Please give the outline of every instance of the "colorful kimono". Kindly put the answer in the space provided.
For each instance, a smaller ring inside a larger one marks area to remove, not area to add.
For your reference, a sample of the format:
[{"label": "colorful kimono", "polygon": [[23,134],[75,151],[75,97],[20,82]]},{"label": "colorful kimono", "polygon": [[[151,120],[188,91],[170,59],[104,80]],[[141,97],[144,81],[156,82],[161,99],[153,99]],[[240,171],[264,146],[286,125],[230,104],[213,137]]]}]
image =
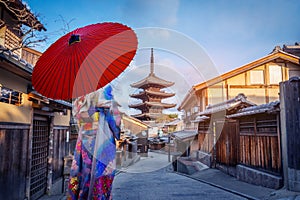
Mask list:
[{"label": "colorful kimono", "polygon": [[120,122],[120,116],[116,104],[111,95],[111,87],[109,87],[79,98],[74,103],[73,114],[77,119],[79,127],[79,132],[70,173],[69,192],[68,199],[72,200],[95,199],[106,200],[111,198],[112,183],[114,178],[116,165],[115,160],[116,149],[115,138],[119,140],[120,134],[119,126]]}]

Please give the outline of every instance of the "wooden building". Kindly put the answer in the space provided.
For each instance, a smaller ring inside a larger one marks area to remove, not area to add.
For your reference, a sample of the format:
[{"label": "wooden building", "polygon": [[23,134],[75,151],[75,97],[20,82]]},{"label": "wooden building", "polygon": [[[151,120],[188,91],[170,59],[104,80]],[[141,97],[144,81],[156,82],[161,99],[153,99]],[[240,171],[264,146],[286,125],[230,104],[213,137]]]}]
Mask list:
[{"label": "wooden building", "polygon": [[236,152],[237,148],[237,142],[236,140],[238,133],[236,129],[237,121],[226,118],[227,115],[232,114],[243,108],[255,105],[251,102],[247,100],[246,96],[243,94],[239,94],[234,98],[217,104],[211,105],[205,110],[198,113],[195,121],[198,122],[198,132],[199,150],[198,155],[201,161],[210,167],[218,165],[235,166],[237,163],[237,155],[233,152]]},{"label": "wooden building", "polygon": [[[238,179],[262,186],[279,189],[282,185],[282,171],[280,138],[279,97],[280,90],[279,83],[287,80],[291,77],[300,76],[300,60],[296,53],[300,46],[296,44],[293,46],[275,47],[270,54],[243,66],[192,87],[179,107],[185,114],[185,127],[192,129],[198,129],[199,152],[197,156],[203,162],[212,167],[217,167],[227,173],[237,177]],[[238,99],[239,93],[243,93],[249,102],[242,107],[232,99]]]},{"label": "wooden building", "polygon": [[140,153],[142,153],[143,156],[147,156],[148,154],[148,142],[149,134],[149,130],[152,127],[145,123],[140,120],[133,117],[129,116],[125,114],[122,114],[121,127],[121,133],[125,134],[122,136],[125,137],[129,137],[130,136],[136,138],[137,151]]},{"label": "wooden building", "polygon": [[[179,107],[186,114],[184,119],[186,126],[192,129],[198,129],[199,152],[197,156],[203,162],[212,167],[216,167],[227,173],[237,177],[238,179],[263,186],[277,189],[281,187],[283,179],[281,154],[280,137],[279,96],[280,90],[279,83],[287,80],[291,77],[300,76],[300,58],[296,55],[299,44],[294,46],[284,46],[283,50],[279,47],[275,47],[273,51],[268,55],[243,66],[202,83],[195,85],[188,93]],[[247,98],[248,104],[241,107],[233,101],[239,93],[244,93]]]},{"label": "wooden building", "polygon": [[283,45],[283,46],[282,50],[286,52],[297,56],[300,57],[300,45],[297,41],[294,45]]},{"label": "wooden building", "polygon": [[236,146],[235,154],[237,158],[236,169],[236,177],[241,180],[254,184],[277,189],[283,186],[282,171],[280,136],[280,105],[279,101],[275,101],[269,103],[242,109],[235,113],[225,116],[229,119],[233,119],[237,120],[237,132],[238,134],[234,141]]},{"label": "wooden building", "polygon": [[129,105],[129,107],[141,110],[141,114],[132,115],[136,118],[144,121],[155,120],[160,117],[161,117],[163,109],[172,108],[176,106],[176,104],[161,103],[162,99],[168,98],[173,96],[176,94],[167,92],[160,90],[162,89],[174,85],[174,82],[170,82],[162,79],[156,76],[154,72],[154,62],[153,49],[151,49],[150,74],[145,78],[135,83],[131,84],[131,87],[142,89],[142,91],[136,94],[131,94],[130,97],[142,100],[142,102],[140,103]]},{"label": "wooden building", "polygon": [[137,135],[144,131],[148,132],[148,129],[152,127],[142,121],[133,117],[129,116],[125,114],[122,114],[121,123],[121,131],[125,133],[127,132],[133,135]]},{"label": "wooden building", "polygon": [[182,131],[177,131],[172,133],[171,135],[174,140],[175,150],[180,153],[180,156],[187,157],[185,156],[189,156],[194,152],[198,151],[199,148],[198,135],[197,131],[191,130],[180,130]]},{"label": "wooden building", "polygon": [[22,37],[26,37],[22,31],[21,27],[28,27],[33,30],[39,31],[46,30],[42,23],[38,20],[34,14],[30,12],[30,10],[23,4],[21,0],[13,0],[15,1],[7,0],[0,0],[0,9],[1,7],[0,13],[1,17],[0,22],[0,45],[6,49],[13,50],[15,55],[22,56]]},{"label": "wooden building", "polygon": [[164,132],[169,133],[175,132],[178,131],[184,130],[184,127],[183,120],[176,118],[178,119],[174,119],[174,120],[169,122],[165,124],[164,125],[163,130],[164,128]]},{"label": "wooden building", "polygon": [[300,65],[298,56],[286,52],[277,46],[271,53],[263,57],[217,77],[195,85],[190,89],[184,99],[179,106],[178,110],[185,112],[184,121],[187,129],[197,129],[197,122],[194,121],[198,112],[204,111],[208,105],[215,104],[225,101],[235,97],[240,93],[244,93],[248,100],[258,105],[268,103],[279,99],[279,82],[287,80],[291,77],[300,75]]},{"label": "wooden building", "polygon": [[279,113],[279,101],[271,102],[267,104],[256,105],[246,100],[245,96],[240,94],[235,98],[218,104],[212,105],[202,112],[199,113],[198,128],[198,132],[199,150],[196,157],[202,162],[210,167],[215,167],[226,173],[236,177],[241,180],[254,184],[277,189],[282,186],[281,154],[280,151],[280,130],[279,126],[280,122]]},{"label": "wooden building", "polygon": [[[33,68],[32,64],[21,58],[22,50],[18,45],[20,41],[22,33],[17,28],[21,25],[25,25],[38,30],[45,29],[42,25],[20,0],[15,1],[0,1],[1,12],[0,41],[1,48],[0,55],[0,199],[29,199],[33,200],[38,198],[46,193],[51,193],[59,188],[62,193],[63,185],[63,159],[66,153],[66,138],[69,127],[71,103],[63,101],[57,101],[44,97],[33,90],[31,84],[31,76]],[[31,56],[37,58],[42,54],[37,53]],[[17,15],[19,11],[23,15]],[[16,51],[9,51],[16,48]],[[33,50],[30,52],[37,52]]]}]

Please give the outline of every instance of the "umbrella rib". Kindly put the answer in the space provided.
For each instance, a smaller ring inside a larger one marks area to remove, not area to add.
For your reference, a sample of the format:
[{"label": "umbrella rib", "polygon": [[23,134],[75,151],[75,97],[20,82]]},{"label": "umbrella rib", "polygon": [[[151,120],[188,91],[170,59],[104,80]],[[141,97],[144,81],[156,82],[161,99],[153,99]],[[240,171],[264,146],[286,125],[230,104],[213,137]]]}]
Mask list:
[{"label": "umbrella rib", "polygon": [[[47,57],[43,57],[43,59],[40,64],[39,66],[43,66],[43,68],[40,67],[40,68],[35,69],[37,74],[40,76],[35,76],[36,78],[35,85],[36,87],[34,88],[39,88],[44,91],[46,90],[48,95],[52,97],[54,95],[50,92],[53,91],[49,89],[49,85],[51,88],[53,85],[54,84],[49,84],[49,81],[51,81],[49,78],[43,81],[43,78],[46,77],[53,77],[54,72],[58,69],[52,66],[56,66],[56,63],[59,63],[60,59],[56,56],[55,57],[45,56]],[[62,48],[57,48],[59,49],[55,52],[57,53],[56,55],[60,55],[63,50]],[[47,70],[41,70],[44,68],[49,69]],[[46,94],[45,96],[47,96]],[[49,57],[51,58],[48,58]]]},{"label": "umbrella rib", "polygon": [[[47,77],[51,76],[52,72],[54,71],[54,72],[58,70],[54,67],[52,67],[56,65],[55,64],[59,61],[58,59],[53,62],[53,63],[49,61],[49,63],[45,63],[44,67],[45,66],[49,66],[47,68],[50,70],[44,70],[42,74],[38,75],[41,77],[39,78]],[[37,82],[37,86],[38,86],[42,87],[39,89],[44,89],[42,88],[48,89],[45,91],[48,91],[47,94],[52,97],[51,90],[52,92],[51,88],[52,88],[54,84],[50,84],[51,79],[47,78],[49,79],[46,79],[43,83],[42,80],[38,79]]]},{"label": "umbrella rib", "polygon": [[[98,82],[98,84],[101,79],[103,76],[106,80],[106,82],[102,85],[100,81],[100,87],[104,86],[111,81],[111,80],[106,77],[105,75],[105,71],[109,69],[109,64],[108,66],[104,63],[103,62],[98,56],[94,56],[96,61],[98,61],[103,68],[104,66],[104,70],[101,70],[102,75],[99,77]],[[104,57],[103,53],[101,58],[105,58]],[[106,58],[105,60],[107,60]]]},{"label": "umbrella rib", "polygon": [[[54,83],[51,88],[52,88],[53,91],[52,92],[54,97],[55,96],[58,94],[59,98],[62,98],[64,96],[63,91],[64,93],[63,88],[65,87],[61,87],[61,84],[60,83],[62,79],[63,83],[62,85],[64,86],[65,82],[65,79],[66,73],[63,73],[67,71],[67,69],[63,69],[60,67],[59,73],[56,74],[60,74],[56,76],[56,79]],[[63,66],[59,61],[57,64],[58,65]],[[58,92],[60,87],[61,90],[59,94]],[[53,90],[55,87],[56,85],[56,90]],[[66,59],[68,60],[64,62],[68,62],[69,59]],[[68,69],[68,65],[66,65],[67,67]],[[63,77],[64,75],[64,79]]]},{"label": "umbrella rib", "polygon": [[[77,85],[75,85],[77,79],[78,73],[78,72],[82,70],[80,70],[82,63],[82,61],[78,63],[77,64],[74,60],[74,64],[75,62],[73,69],[74,67],[74,80],[72,84],[70,84],[70,87],[73,87],[68,89],[70,90],[72,96],[82,96],[82,95],[81,91],[77,87]],[[79,61],[81,57],[85,57],[85,55],[83,51],[81,50],[84,48],[77,48],[76,50],[75,57],[71,57],[76,60],[78,59]],[[84,90],[84,84],[81,85],[83,90]],[[73,94],[75,91],[75,95]],[[77,88],[74,88],[75,87]]]},{"label": "umbrella rib", "polygon": [[[97,66],[98,67],[93,68],[92,72],[93,71],[92,75],[93,73],[94,77],[94,80],[97,82],[95,83],[96,89],[99,89],[98,86],[99,79],[101,78],[101,73],[103,73],[103,71],[102,71],[100,66],[98,66],[97,65],[97,62],[94,62],[98,60],[96,59],[89,59],[89,63],[90,61],[92,66]],[[98,76],[100,72],[100,77],[98,77]],[[94,56],[95,58],[97,57],[95,56]]]},{"label": "umbrella rib", "polygon": [[[128,53],[124,54],[118,57],[120,57],[125,58],[129,60],[132,60],[133,56],[127,57],[126,54]],[[130,64],[126,62],[124,62],[120,59],[116,60],[126,67]],[[118,65],[114,64],[114,63],[113,61],[114,67],[115,65],[117,69],[118,68],[122,73],[124,66],[122,66],[121,70]],[[105,48],[106,50],[111,52],[112,53],[117,54],[111,50],[112,49],[106,48]],[[115,57],[110,55],[112,54],[107,54],[107,56],[111,57],[109,58],[113,58]],[[127,52],[131,54],[132,52],[133,54],[134,56],[134,54],[131,50],[131,52]]]},{"label": "umbrella rib", "polygon": [[64,88],[68,88],[66,90],[68,91],[63,90],[62,92],[67,92],[67,94],[61,94],[64,96],[70,97],[70,90],[72,79],[71,75],[73,71],[73,67],[77,65],[73,65],[72,67],[72,61],[73,60],[69,59],[65,62],[69,64],[66,66],[70,66],[69,70],[70,68],[69,72],[68,71],[64,73],[66,77],[67,73],[69,73],[70,73],[69,75],[69,79],[67,80],[65,80],[67,85],[64,85]]},{"label": "umbrella rib", "polygon": [[[84,94],[92,92],[94,88],[91,88],[92,85],[91,80],[89,75],[90,75],[87,70],[89,70],[89,68],[92,72],[91,68],[90,67],[85,67],[85,66],[87,65],[83,66],[84,67],[83,73],[84,71],[87,78],[87,82],[90,84],[86,84],[88,83],[81,85],[83,86],[82,89],[84,90]],[[85,57],[84,61],[81,63],[85,63],[90,60],[89,58],[88,60],[89,55],[87,51],[83,48],[79,49],[81,50],[77,50],[83,54],[81,55],[88,55],[87,57]],[[82,79],[83,81],[84,79],[84,75],[81,73],[79,75]],[[82,70],[77,70],[81,72]],[[95,74],[93,73],[92,73],[90,74]],[[87,86],[89,85],[90,87]],[[87,66],[89,66],[88,64]],[[83,67],[81,66],[79,66],[81,67]]]}]

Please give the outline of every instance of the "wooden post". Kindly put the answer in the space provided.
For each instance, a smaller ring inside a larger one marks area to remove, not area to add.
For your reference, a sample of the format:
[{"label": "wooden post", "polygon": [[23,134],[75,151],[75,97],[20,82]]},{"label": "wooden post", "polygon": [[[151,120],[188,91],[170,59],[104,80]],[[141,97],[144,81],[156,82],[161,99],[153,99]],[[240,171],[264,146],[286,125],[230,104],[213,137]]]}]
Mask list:
[{"label": "wooden post", "polygon": [[54,117],[52,116],[48,116],[49,124],[49,141],[48,158],[48,166],[47,189],[46,193],[49,194],[51,194],[52,188],[52,184],[53,184],[52,180],[53,176],[53,166],[54,148],[54,141],[55,143],[54,134]]},{"label": "wooden post", "polygon": [[280,83],[280,105],[281,115],[280,113],[281,121],[281,137],[282,161],[284,180],[284,184],[289,190],[296,191],[300,192],[300,137],[299,131],[300,127],[299,113],[300,113],[300,77],[293,77],[288,81]]},{"label": "wooden post", "polygon": [[34,110],[35,109],[31,108],[30,115],[31,119],[31,123],[29,132],[28,141],[28,156],[27,163],[26,180],[26,186],[25,191],[27,200],[28,199],[30,199],[30,192],[31,174],[31,170],[32,152],[32,146],[33,128],[33,122]]},{"label": "wooden post", "polygon": [[216,139],[217,141],[216,136],[216,122],[213,122],[213,130],[212,128],[213,132],[213,165],[215,169],[216,166]]}]

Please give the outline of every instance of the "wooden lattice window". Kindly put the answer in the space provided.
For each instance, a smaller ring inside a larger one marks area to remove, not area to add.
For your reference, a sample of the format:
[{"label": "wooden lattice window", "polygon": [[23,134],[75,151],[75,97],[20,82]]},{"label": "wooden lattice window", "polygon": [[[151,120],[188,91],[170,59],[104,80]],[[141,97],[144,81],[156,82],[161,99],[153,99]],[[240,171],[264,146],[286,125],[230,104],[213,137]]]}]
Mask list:
[{"label": "wooden lattice window", "polygon": [[243,134],[277,134],[277,122],[276,115],[259,115],[261,116],[249,117],[240,119],[239,125],[240,133]]},{"label": "wooden lattice window", "polygon": [[209,121],[207,122],[200,122],[198,126],[198,132],[207,132],[209,129],[210,124]]},{"label": "wooden lattice window", "polygon": [[276,115],[267,115],[259,117],[256,120],[257,133],[260,134],[260,133],[265,134],[263,133],[270,134],[277,134],[277,122]]},{"label": "wooden lattice window", "polygon": [[252,118],[243,118],[245,119],[240,119],[239,127],[240,131],[240,133],[253,134],[255,133],[255,126],[254,119]]},{"label": "wooden lattice window", "polygon": [[0,102],[5,103],[11,104],[19,106],[22,104],[22,93],[6,87],[1,86],[1,83],[0,85]]}]

